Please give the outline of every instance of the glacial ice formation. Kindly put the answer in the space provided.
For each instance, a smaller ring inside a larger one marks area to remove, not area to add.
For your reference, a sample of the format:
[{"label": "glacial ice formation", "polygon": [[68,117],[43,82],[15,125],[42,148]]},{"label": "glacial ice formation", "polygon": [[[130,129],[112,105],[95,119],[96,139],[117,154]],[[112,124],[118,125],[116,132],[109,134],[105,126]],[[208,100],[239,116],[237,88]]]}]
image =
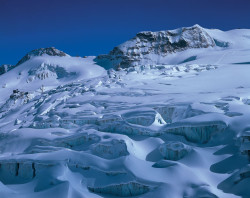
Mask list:
[{"label": "glacial ice formation", "polygon": [[[53,48],[38,49],[27,54],[15,68],[8,67],[0,77],[0,198],[7,198],[49,198],[60,197],[64,198],[135,197],[153,197],[194,198],[198,197],[221,198],[250,198],[249,183],[249,119],[250,115],[249,96],[249,61],[250,31],[242,29],[229,31],[211,30],[195,26],[188,28],[182,28],[174,31],[146,32],[139,33],[136,37],[114,49],[108,56],[90,57],[73,57]],[[109,57],[112,58],[114,68],[106,70],[95,63],[97,59],[105,62],[107,67],[110,62]]]},{"label": "glacial ice formation", "polygon": [[127,183],[121,184],[116,184],[108,186],[100,187],[88,187],[90,191],[97,193],[113,195],[121,197],[130,197],[140,195],[147,193],[150,189],[150,187],[136,182],[131,182]]},{"label": "glacial ice formation", "polygon": [[207,123],[201,124],[203,123],[196,125],[198,124],[187,124],[183,123],[185,124],[179,124],[176,126],[177,125],[168,126],[164,129],[162,130],[166,133],[170,133],[183,136],[189,141],[197,143],[203,143],[203,144],[208,142],[214,134],[219,133],[224,131],[227,126],[223,123]]},{"label": "glacial ice formation", "polygon": [[90,151],[91,149],[92,153],[106,159],[112,159],[117,158],[119,157],[128,155],[129,153],[128,154],[126,143],[122,140],[118,140],[114,139],[110,142],[106,142],[98,143],[95,144],[90,146]]},{"label": "glacial ice formation", "polygon": [[190,148],[186,145],[180,142],[170,142],[163,144],[159,146],[159,150],[162,156],[167,160],[171,160],[176,161],[181,159],[187,155],[190,150]]}]

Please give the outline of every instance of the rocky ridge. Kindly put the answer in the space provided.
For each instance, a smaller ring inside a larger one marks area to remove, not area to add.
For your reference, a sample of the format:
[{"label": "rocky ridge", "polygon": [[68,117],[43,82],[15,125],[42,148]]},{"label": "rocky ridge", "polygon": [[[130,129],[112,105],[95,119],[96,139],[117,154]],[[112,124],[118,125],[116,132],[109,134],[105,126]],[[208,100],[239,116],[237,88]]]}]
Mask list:
[{"label": "rocky ridge", "polygon": [[216,43],[214,39],[207,33],[205,29],[198,25],[195,25],[191,27],[185,27],[174,30],[171,30],[155,32],[147,31],[138,33],[135,37],[114,48],[108,55],[101,55],[96,58],[96,61],[101,65],[107,68],[127,68],[132,66],[143,65],[150,65],[163,64],[165,61],[158,60],[170,54],[189,49],[196,48],[202,48],[215,47]]}]

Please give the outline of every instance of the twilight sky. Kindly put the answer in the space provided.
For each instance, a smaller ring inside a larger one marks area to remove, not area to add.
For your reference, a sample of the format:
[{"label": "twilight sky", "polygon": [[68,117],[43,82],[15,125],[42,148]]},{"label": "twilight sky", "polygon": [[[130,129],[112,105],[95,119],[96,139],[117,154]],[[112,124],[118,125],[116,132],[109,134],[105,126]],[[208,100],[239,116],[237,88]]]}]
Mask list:
[{"label": "twilight sky", "polygon": [[135,36],[136,32],[148,30],[155,31],[173,29],[185,26],[190,26],[197,24],[207,28],[216,28],[224,30],[228,30],[238,28],[250,28],[250,0],[0,0],[0,64],[15,64],[28,52],[34,49],[53,46],[73,56],[95,55],[108,53],[113,47]]}]

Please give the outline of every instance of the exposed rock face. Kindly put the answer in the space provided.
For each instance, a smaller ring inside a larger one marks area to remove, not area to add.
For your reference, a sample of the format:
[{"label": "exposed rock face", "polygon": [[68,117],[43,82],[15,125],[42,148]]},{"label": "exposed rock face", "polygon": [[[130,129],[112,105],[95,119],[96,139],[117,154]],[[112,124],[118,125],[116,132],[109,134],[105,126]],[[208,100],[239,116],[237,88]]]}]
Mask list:
[{"label": "exposed rock face", "polygon": [[21,99],[27,97],[27,96],[29,93],[28,92],[24,92],[20,91],[17,89],[15,90],[13,90],[13,92],[10,96],[10,98],[14,100]]},{"label": "exposed rock face", "polygon": [[50,56],[58,56],[62,57],[63,56],[67,56],[67,54],[53,47],[48,47],[50,48],[42,48],[33,50],[24,56],[16,65],[17,66],[25,62],[31,58],[31,57],[36,56],[41,56],[45,54],[49,55]]},{"label": "exposed rock face", "polygon": [[31,98],[30,94],[28,93],[30,92],[24,92],[18,90],[18,89],[14,89],[16,90],[13,90],[13,92],[10,96],[8,100],[0,107],[0,112],[9,111],[10,111],[11,108],[16,108],[18,106],[28,103]]},{"label": "exposed rock face", "polygon": [[135,37],[128,41],[116,47],[107,55],[102,55],[97,57],[96,61],[101,65],[106,67],[125,68],[138,65],[145,64],[163,64],[160,59],[172,53],[192,48],[203,48],[214,47],[216,44],[214,40],[203,28],[198,25],[193,25],[195,26],[184,28],[180,28],[175,30],[154,32],[149,31],[143,32],[138,33]]},{"label": "exposed rock face", "polygon": [[14,68],[16,67],[14,65],[4,64],[5,65],[1,65],[0,68],[0,75],[1,75],[9,71]]}]

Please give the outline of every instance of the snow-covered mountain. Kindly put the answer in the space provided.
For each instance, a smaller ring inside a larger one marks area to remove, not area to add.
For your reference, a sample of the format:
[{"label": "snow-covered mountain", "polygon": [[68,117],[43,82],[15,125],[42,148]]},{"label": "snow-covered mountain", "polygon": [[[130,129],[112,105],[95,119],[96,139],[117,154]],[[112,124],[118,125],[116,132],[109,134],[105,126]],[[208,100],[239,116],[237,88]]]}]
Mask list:
[{"label": "snow-covered mountain", "polygon": [[[73,57],[54,48],[43,48],[32,51],[22,58],[14,68],[0,75],[0,139],[0,198],[84,198],[116,197],[157,198],[250,198],[250,192],[250,134],[249,130],[250,110],[250,30],[238,29],[225,32],[218,30],[208,30],[197,25],[192,27],[154,33],[150,32],[139,33],[135,38],[114,49],[109,55],[94,57]],[[97,64],[108,66],[113,68],[106,70]],[[127,62],[127,58],[134,61]]]},{"label": "snow-covered mountain", "polygon": [[82,58],[80,57],[72,57],[63,52],[56,49],[52,47],[53,48],[43,48],[34,50],[27,54],[15,65],[15,69],[13,69],[1,76],[1,85],[4,89],[1,91],[5,97],[4,96],[4,100],[9,97],[13,90],[18,88],[26,91],[33,92],[42,88],[44,90],[48,90],[64,84],[72,82],[76,82],[79,80],[91,78],[102,75],[106,74],[105,70],[93,62],[93,57]]},{"label": "snow-covered mountain", "polygon": [[[96,58],[96,61],[105,68],[127,68],[132,66],[143,65],[175,64],[191,61],[196,59],[197,55],[204,54],[204,50],[207,51],[211,50],[215,51],[222,50],[233,47],[238,40],[244,40],[244,35],[240,35],[245,31],[238,30],[234,30],[235,34],[231,36],[231,32],[224,32],[217,30],[209,30],[195,24],[194,26],[165,31],[153,32],[148,31],[139,33],[133,38],[116,47],[107,55],[101,55]],[[181,57],[183,59],[178,58],[175,61],[171,60],[178,52],[187,52],[187,56]],[[249,38],[247,43],[239,42],[245,46],[249,46]],[[193,52],[193,55],[188,55],[188,52]]]},{"label": "snow-covered mountain", "polygon": [[11,65],[5,64],[0,66],[0,75],[1,75],[9,71],[17,66],[22,64],[27,61],[33,58],[33,57],[37,57],[45,55],[52,56],[59,56],[61,57],[66,56],[70,56],[63,52],[54,48],[55,47],[51,47],[47,48],[42,48],[33,50],[25,55],[16,65]]}]

